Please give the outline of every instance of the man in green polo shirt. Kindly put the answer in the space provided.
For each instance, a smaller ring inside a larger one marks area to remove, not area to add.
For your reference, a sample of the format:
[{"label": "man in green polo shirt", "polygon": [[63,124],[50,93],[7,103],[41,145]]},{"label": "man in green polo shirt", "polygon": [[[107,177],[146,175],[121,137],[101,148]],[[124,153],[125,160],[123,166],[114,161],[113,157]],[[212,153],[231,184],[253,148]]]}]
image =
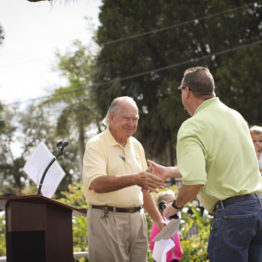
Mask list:
[{"label": "man in green polo shirt", "polygon": [[208,69],[204,67],[194,67],[186,70],[179,89],[183,105],[191,117],[184,122],[179,129],[177,141],[177,167],[164,167],[151,162],[155,172],[163,179],[170,177],[182,177],[183,182],[176,200],[168,206],[164,213],[167,218],[178,212],[188,202],[197,196],[204,207],[210,212],[214,214],[208,248],[208,254],[211,262],[222,262],[245,261],[254,262],[262,261],[262,179],[260,175],[254,148],[247,123],[239,113],[223,104],[216,95],[213,77]]}]

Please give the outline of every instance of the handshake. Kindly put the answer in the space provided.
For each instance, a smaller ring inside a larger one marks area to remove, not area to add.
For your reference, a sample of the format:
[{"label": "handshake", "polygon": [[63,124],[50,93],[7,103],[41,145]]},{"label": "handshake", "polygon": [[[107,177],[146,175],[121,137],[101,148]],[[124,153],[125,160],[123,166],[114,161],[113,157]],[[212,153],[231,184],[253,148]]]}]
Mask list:
[{"label": "handshake", "polygon": [[165,184],[164,183],[166,179],[170,177],[177,178],[181,178],[181,174],[179,172],[178,167],[166,167],[158,164],[150,160],[148,160],[148,164],[149,166],[147,170],[138,174],[138,178],[139,182],[137,184],[143,188],[143,190],[148,190],[154,192],[158,192],[157,188],[164,188]]}]

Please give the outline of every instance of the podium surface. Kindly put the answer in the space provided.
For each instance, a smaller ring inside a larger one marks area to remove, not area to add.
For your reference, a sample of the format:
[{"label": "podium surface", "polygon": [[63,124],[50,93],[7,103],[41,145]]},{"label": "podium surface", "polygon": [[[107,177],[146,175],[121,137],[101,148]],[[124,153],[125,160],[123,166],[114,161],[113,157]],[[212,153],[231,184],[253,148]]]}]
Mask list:
[{"label": "podium surface", "polygon": [[72,214],[83,215],[86,213],[86,209],[77,209],[41,195],[28,195],[26,196],[20,196],[0,197],[0,209],[5,210],[6,214],[6,236],[7,262],[19,262],[23,261],[32,262],[73,262],[73,246],[72,223]]}]

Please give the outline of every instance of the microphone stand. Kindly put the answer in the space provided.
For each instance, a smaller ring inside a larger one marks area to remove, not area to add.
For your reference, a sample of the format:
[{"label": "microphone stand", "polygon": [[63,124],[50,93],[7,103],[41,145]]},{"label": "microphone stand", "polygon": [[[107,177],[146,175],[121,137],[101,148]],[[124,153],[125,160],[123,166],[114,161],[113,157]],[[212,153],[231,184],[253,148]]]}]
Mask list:
[{"label": "microphone stand", "polygon": [[57,147],[60,149],[56,156],[54,157],[53,158],[49,163],[44,172],[41,178],[40,183],[39,185],[37,194],[40,195],[41,195],[41,190],[43,183],[44,180],[47,173],[47,172],[52,165],[54,163],[57,158],[63,154],[63,150],[68,144],[69,143],[65,141],[65,142],[60,141],[57,143]]}]

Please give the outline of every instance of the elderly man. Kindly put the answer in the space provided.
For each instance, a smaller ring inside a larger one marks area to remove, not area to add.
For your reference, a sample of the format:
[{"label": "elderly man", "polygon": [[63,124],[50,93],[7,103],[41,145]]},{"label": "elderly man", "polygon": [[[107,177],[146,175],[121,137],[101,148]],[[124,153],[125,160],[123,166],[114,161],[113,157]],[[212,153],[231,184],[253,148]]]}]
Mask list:
[{"label": "elderly man", "polygon": [[139,116],[137,106],[134,100],[129,97],[117,97],[111,104],[108,110],[105,120],[107,127],[105,131],[95,136],[87,142],[83,163],[83,180],[85,197],[90,206],[87,217],[88,225],[88,241],[89,261],[136,262],[146,261],[148,244],[147,239],[147,225],[145,216],[142,208],[143,206],[152,218],[157,224],[160,229],[164,226],[164,222],[149,192],[164,186],[162,180],[155,175],[146,171],[147,167],[144,151],[142,145],[132,136],[137,130]]},{"label": "elderly man", "polygon": [[197,195],[204,207],[210,212],[214,213],[208,248],[210,262],[230,262],[235,261],[240,262],[257,262],[262,261],[262,181],[259,171],[255,151],[246,121],[238,112],[226,106],[216,97],[213,77],[208,69],[203,67],[194,67],[186,70],[181,85],[178,89],[181,93],[182,103],[191,117],[185,121],[179,129],[177,141],[177,157],[178,167],[164,167],[151,162],[155,172],[164,179],[170,176],[177,177],[182,176],[183,182],[176,200],[168,206],[164,213],[167,218],[181,210],[185,204]]}]

